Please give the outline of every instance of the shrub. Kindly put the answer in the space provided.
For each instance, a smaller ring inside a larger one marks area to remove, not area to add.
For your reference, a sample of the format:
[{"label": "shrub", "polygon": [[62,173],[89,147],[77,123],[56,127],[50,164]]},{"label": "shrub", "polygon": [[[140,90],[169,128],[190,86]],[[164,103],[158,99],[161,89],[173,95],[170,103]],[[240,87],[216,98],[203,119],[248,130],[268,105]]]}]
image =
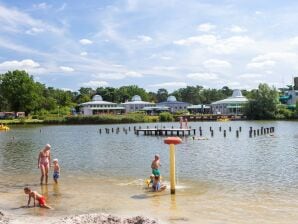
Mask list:
[{"label": "shrub", "polygon": [[294,114],[295,114],[293,111],[286,108],[282,105],[283,106],[279,106],[278,111],[276,118],[279,119],[289,119],[294,118]]},{"label": "shrub", "polygon": [[171,113],[167,112],[163,112],[159,114],[159,121],[163,122],[172,121],[173,121],[173,115]]}]

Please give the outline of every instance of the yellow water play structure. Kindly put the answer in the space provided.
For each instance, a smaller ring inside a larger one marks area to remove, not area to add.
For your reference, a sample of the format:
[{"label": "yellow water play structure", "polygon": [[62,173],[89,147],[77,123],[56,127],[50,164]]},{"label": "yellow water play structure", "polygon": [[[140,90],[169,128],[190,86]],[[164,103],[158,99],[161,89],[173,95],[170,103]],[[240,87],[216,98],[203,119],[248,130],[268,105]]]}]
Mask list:
[{"label": "yellow water play structure", "polygon": [[182,143],[182,142],[181,138],[177,137],[169,137],[164,140],[164,143],[169,145],[170,147],[170,180],[171,194],[175,194],[176,177],[175,170],[176,169],[175,166],[175,145]]},{"label": "yellow water play structure", "polygon": [[2,124],[0,124],[0,131],[7,131],[11,129],[7,126]]}]

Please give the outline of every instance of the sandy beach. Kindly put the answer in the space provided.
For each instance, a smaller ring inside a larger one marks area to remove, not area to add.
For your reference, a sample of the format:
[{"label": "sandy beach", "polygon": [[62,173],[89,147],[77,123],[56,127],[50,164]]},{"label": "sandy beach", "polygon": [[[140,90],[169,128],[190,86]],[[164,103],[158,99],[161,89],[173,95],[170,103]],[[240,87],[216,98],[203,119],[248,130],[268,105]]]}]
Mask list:
[{"label": "sandy beach", "polygon": [[161,223],[156,220],[152,220],[143,216],[139,216],[126,218],[103,213],[85,214],[81,215],[69,216],[62,218],[46,217],[48,218],[42,217],[16,217],[9,215],[7,215],[0,211],[0,224],[18,224],[27,223],[36,224],[40,223],[61,224],[156,224]]}]

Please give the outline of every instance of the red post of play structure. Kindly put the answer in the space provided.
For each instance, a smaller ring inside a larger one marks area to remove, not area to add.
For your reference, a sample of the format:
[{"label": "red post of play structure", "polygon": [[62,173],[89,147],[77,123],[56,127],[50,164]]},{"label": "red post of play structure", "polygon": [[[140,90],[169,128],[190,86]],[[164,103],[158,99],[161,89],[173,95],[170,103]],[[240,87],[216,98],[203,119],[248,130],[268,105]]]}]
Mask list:
[{"label": "red post of play structure", "polygon": [[165,145],[166,144],[169,144],[170,146],[170,180],[171,190],[171,194],[175,194],[175,186],[176,182],[175,177],[175,146],[176,144],[180,144],[182,142],[181,138],[177,137],[169,137],[164,140]]}]

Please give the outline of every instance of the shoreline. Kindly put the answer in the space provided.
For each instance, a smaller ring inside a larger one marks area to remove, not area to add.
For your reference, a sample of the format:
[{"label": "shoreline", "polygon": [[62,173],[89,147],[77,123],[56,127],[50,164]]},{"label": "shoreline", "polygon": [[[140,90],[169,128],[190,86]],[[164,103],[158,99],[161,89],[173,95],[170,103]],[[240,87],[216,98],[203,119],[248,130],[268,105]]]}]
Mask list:
[{"label": "shoreline", "polygon": [[78,224],[76,223],[85,224],[162,224],[158,220],[149,218],[141,215],[130,217],[123,217],[109,214],[105,213],[91,213],[76,215],[70,215],[63,217],[44,217],[46,216],[40,217],[31,216],[23,217],[18,217],[13,214],[7,214],[0,211],[0,224],[10,224],[16,223],[20,224],[24,223],[24,224],[28,223],[33,224],[45,223],[56,224]]}]

